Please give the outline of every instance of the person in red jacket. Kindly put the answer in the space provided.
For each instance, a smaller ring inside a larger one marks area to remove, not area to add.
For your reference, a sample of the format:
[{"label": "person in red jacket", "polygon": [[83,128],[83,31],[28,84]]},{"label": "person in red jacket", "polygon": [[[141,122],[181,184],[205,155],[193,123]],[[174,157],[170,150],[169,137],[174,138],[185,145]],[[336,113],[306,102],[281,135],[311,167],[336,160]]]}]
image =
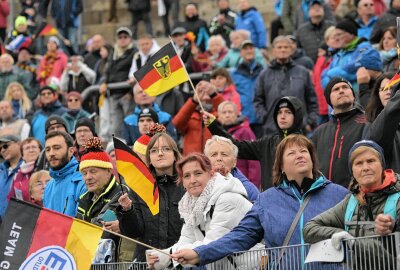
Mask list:
[{"label": "person in red jacket", "polygon": [[189,98],[173,119],[173,124],[180,133],[184,136],[183,145],[183,155],[193,152],[202,152],[206,141],[211,138],[211,134],[203,124],[202,115],[202,109],[199,103],[199,99],[205,110],[215,115],[217,114],[218,105],[224,101],[223,96],[217,92],[215,87],[209,82],[202,80],[196,86],[196,91],[193,97]]},{"label": "person in red jacket", "polygon": [[[10,11],[10,8],[8,0],[0,0],[0,35],[1,43],[5,44],[4,43],[6,35],[7,23],[7,19],[9,15]],[[1,56],[1,51],[0,54]]]}]

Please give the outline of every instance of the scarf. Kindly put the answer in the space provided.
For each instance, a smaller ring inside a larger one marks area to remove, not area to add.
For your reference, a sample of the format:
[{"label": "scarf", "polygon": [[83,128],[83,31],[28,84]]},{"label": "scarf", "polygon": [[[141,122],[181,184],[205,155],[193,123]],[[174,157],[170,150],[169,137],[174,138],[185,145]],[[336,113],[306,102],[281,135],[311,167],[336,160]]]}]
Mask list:
[{"label": "scarf", "polygon": [[49,52],[49,51],[45,54],[44,59],[44,63],[43,70],[40,75],[41,79],[44,81],[46,81],[50,76],[53,70],[53,67],[57,57],[57,51]]},{"label": "scarf", "polygon": [[186,192],[180,201],[178,207],[179,212],[181,216],[184,220],[186,225],[193,227],[199,226],[205,219],[203,213],[212,195],[215,182],[214,178],[209,180],[209,181],[203,191],[199,197],[195,197]]},{"label": "scarf", "polygon": [[126,51],[132,48],[133,48],[133,44],[131,42],[126,48],[122,48],[117,45],[115,47],[113,55],[113,60],[116,60],[122,57]]}]

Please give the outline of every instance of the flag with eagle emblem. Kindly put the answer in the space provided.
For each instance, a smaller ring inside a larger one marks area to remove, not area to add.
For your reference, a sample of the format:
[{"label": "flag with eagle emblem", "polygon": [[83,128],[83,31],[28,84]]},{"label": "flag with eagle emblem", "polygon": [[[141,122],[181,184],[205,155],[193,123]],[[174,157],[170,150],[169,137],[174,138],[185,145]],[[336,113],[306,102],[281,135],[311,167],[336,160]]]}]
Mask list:
[{"label": "flag with eagle emblem", "polygon": [[189,76],[184,66],[171,41],[163,47],[150,58],[139,70],[134,73],[134,76],[139,84],[149,96],[156,96],[161,94],[184,82],[189,81]]}]

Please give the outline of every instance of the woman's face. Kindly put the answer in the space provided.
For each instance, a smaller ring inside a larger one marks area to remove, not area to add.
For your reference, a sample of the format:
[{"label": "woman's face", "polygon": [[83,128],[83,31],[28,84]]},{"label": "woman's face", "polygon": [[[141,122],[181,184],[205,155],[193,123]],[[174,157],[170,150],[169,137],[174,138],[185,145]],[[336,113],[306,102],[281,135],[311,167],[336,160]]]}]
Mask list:
[{"label": "woman's face", "polygon": [[220,41],[214,40],[209,43],[209,47],[208,49],[212,55],[216,55],[217,54],[221,52],[219,51],[221,51],[223,47]]},{"label": "woman's face", "polygon": [[293,144],[294,145],[287,146],[283,153],[282,166],[281,170],[286,174],[288,180],[291,180],[305,177],[312,178],[313,176],[312,174],[313,164],[310,153],[306,147]]},{"label": "woman's face", "polygon": [[390,87],[386,89],[385,90],[385,86],[389,83],[390,80],[386,78],[384,79],[383,79],[380,85],[379,93],[379,97],[381,102],[384,107],[386,106],[391,97],[391,89]]},{"label": "woman's face", "polygon": [[15,85],[13,87],[12,85],[11,92],[11,96],[13,100],[20,100],[22,97],[22,91],[19,86]]},{"label": "woman's face", "polygon": [[386,31],[383,36],[383,50],[385,51],[389,51],[391,49],[395,48],[397,44],[396,38],[389,32],[391,31]]},{"label": "woman's face", "polygon": [[184,187],[190,195],[196,197],[200,196],[212,176],[211,172],[207,172],[202,169],[198,161],[192,161],[184,164],[182,168],[182,182]]},{"label": "woman's face", "polygon": [[109,54],[108,50],[104,47],[101,47],[100,50],[100,54],[102,59],[107,59]]},{"label": "woman's face", "polygon": [[380,159],[376,154],[376,153],[371,150],[367,150],[362,153],[354,159],[352,166],[352,172],[355,179],[361,187],[366,188],[370,188],[378,186],[382,183],[383,168]]},{"label": "woman's face", "polygon": [[163,137],[160,137],[149,151],[150,158],[150,162],[156,170],[156,171],[160,171],[160,170],[164,171],[169,169],[173,167],[174,165],[175,158],[173,149],[166,141]]},{"label": "woman's face", "polygon": [[51,41],[50,40],[47,44],[47,50],[50,51],[56,51],[57,49],[57,44],[55,42]]},{"label": "woman's face", "polygon": [[328,46],[329,47],[334,49],[338,49],[341,48],[341,43],[340,36],[336,34],[336,36],[333,32],[333,34],[331,34],[328,38],[326,42]]},{"label": "woman's face", "polygon": [[33,202],[38,203],[42,203],[43,199],[43,195],[46,184],[50,181],[51,177],[46,175],[44,175],[41,177],[36,181],[32,184],[31,193],[31,198]]},{"label": "woman's face", "polygon": [[35,161],[38,157],[40,153],[40,148],[37,142],[36,141],[32,141],[28,143],[23,145],[22,150],[22,157],[24,161],[28,163],[31,162]]},{"label": "woman's face", "polygon": [[212,142],[209,146],[210,151],[209,149],[207,156],[210,160],[211,161],[213,170],[222,174],[223,175],[225,175],[231,171],[236,165],[236,158],[235,158],[233,150],[227,143],[223,142]]},{"label": "woman's face", "polygon": [[223,75],[220,75],[216,76],[216,78],[210,80],[211,83],[218,89],[224,89],[227,83],[227,81],[226,77],[222,76]]}]

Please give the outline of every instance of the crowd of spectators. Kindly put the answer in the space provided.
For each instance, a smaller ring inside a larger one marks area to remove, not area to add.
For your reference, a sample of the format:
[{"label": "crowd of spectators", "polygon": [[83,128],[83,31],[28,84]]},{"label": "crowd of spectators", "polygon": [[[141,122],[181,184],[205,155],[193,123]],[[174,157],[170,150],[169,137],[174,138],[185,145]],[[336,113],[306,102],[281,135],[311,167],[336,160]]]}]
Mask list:
[{"label": "crowd of spectators", "polygon": [[[337,241],[358,235],[359,230],[345,227],[343,213],[349,200],[358,200],[361,209],[372,203],[364,196],[386,196],[399,186],[400,160],[399,126],[400,120],[400,98],[397,85],[389,82],[399,69],[396,18],[400,13],[400,1],[366,0],[347,1],[301,0],[277,0],[275,8],[277,16],[269,28],[271,40],[267,41],[267,27],[253,0],[240,0],[236,11],[227,0],[217,0],[218,11],[209,22],[203,19],[196,3],[184,4],[184,20],[179,20],[179,0],[158,0],[157,5],[166,36],[170,36],[188,73],[201,73],[201,79],[186,82],[156,97],[149,96],[133,76],[162,46],[153,35],[150,0],[127,0],[126,5],[132,16],[132,25],[117,27],[114,40],[107,40],[99,33],[90,38],[82,51],[77,36],[83,5],[82,1],[21,1],[21,12],[8,27],[6,23],[10,4],[8,0],[0,0],[0,185],[0,221],[5,215],[9,199],[15,197],[84,220],[139,240],[172,255],[173,261],[163,253],[152,250],[146,255],[146,247],[137,246],[110,233],[103,234],[103,240],[110,241],[113,255],[107,261],[148,261],[150,268],[161,269],[179,263],[183,265],[204,264],[217,260],[233,252],[251,248],[263,240],[266,247],[312,242],[331,237]],[[129,188],[117,171],[112,136],[120,137],[139,156],[155,178],[161,210],[154,217],[142,197]],[[370,209],[360,220],[376,222],[376,233],[385,235],[399,228],[398,219],[389,218],[381,206]],[[49,8],[58,34],[46,37],[40,35]],[[284,241],[298,210],[304,212],[289,241]],[[116,1],[112,1],[109,21],[117,21]],[[368,182],[361,171],[374,173],[381,178]],[[138,31],[139,20],[145,23],[145,34]],[[310,204],[303,209],[300,204],[311,197]]]}]

